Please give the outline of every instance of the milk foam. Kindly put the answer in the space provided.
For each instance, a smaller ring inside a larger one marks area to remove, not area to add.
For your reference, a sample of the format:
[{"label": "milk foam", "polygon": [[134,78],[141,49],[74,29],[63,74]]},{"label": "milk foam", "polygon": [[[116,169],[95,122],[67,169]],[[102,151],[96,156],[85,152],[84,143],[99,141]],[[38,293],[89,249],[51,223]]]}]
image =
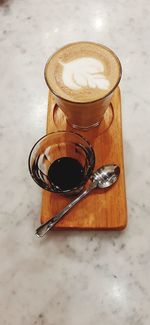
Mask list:
[{"label": "milk foam", "polygon": [[104,72],[104,67],[103,63],[95,58],[87,57],[81,57],[83,58],[78,58],[73,60],[68,63],[60,62],[63,65],[62,78],[64,85],[70,89],[74,90],[78,90],[85,87],[92,88],[97,88],[106,90],[109,88],[110,84],[109,80],[106,77],[103,72]]},{"label": "milk foam", "polygon": [[64,99],[74,102],[84,103],[88,103],[105,97],[112,91],[119,81],[121,76],[121,66],[118,59],[112,51],[104,46],[103,45],[90,42],[79,42],[75,43],[69,44],[64,47],[56,52],[49,60],[45,68],[45,75],[46,81],[51,91],[56,95]]}]

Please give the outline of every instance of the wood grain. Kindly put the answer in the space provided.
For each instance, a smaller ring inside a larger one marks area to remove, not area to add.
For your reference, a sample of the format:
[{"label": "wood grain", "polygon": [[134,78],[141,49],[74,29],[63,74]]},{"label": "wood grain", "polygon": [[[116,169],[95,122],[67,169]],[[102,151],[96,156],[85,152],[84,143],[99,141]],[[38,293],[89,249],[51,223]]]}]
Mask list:
[{"label": "wood grain", "polygon": [[[122,133],[121,112],[121,100],[119,87],[117,88],[114,93],[111,104],[106,112],[103,120],[99,127],[94,128],[89,131],[77,131],[79,133],[85,136],[91,143],[94,149],[96,157],[96,161],[95,170],[102,165],[112,163],[119,164],[121,171],[119,179],[115,185],[108,190],[104,190],[96,189],[87,197],[72,209],[68,213],[55,227],[55,229],[95,229],[99,230],[106,229],[104,230],[113,229],[120,230],[125,228],[127,224],[127,211],[126,200],[125,181],[123,155]],[[64,206],[70,202],[73,198],[67,198],[63,196],[45,191],[43,191],[42,196],[41,223],[45,222],[61,210]],[[55,104],[52,95],[50,93],[49,95],[47,121],[47,133],[59,130],[68,130],[75,131],[71,126],[69,126],[63,113]]]}]

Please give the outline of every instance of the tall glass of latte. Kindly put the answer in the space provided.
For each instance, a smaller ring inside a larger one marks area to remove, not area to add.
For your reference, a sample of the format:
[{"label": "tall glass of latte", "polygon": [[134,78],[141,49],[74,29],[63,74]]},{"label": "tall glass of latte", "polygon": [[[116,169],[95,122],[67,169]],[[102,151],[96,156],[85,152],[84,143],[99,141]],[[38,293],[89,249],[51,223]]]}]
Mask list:
[{"label": "tall glass of latte", "polygon": [[58,105],[65,114],[69,124],[70,124],[75,128],[87,129],[99,125],[103,118],[105,112],[109,105],[115,89],[120,82],[122,70],[120,61],[114,52],[110,49],[103,45],[91,42],[79,42],[75,43],[69,44],[57,51],[48,61],[45,67],[45,80],[50,90],[53,94]]}]

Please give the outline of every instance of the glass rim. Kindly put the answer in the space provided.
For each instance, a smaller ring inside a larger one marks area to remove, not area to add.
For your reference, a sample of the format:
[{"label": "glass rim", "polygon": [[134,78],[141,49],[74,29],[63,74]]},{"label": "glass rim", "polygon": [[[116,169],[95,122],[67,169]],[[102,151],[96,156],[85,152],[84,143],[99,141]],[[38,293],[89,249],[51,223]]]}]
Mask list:
[{"label": "glass rim", "polygon": [[[49,191],[50,192],[64,194],[70,193],[77,190],[85,184],[88,179],[91,175],[93,171],[95,164],[95,153],[93,148],[91,144],[85,137],[80,134],[76,132],[71,131],[67,131],[63,130],[65,131],[56,131],[48,133],[37,140],[36,142],[31,149],[29,154],[28,161],[28,166],[30,174],[32,178],[38,185],[39,186],[45,190]],[[56,191],[52,189],[50,191],[45,185],[45,187],[39,184],[37,180],[32,171],[32,169],[30,165],[32,153],[38,143],[42,140],[49,137],[49,136],[57,134],[59,134],[64,133],[73,135],[77,136],[86,142],[90,148],[92,154],[93,160],[92,164],[90,169],[91,169],[89,173],[88,172],[85,179],[79,183],[79,185],[74,187],[70,189],[64,190],[58,190]]]},{"label": "glass rim", "polygon": [[[53,54],[50,56],[46,63],[44,70],[44,77],[47,85],[50,90],[53,94],[54,95],[60,99],[65,101],[76,105],[81,104],[83,105],[90,104],[103,100],[113,93],[114,89],[115,90],[119,83],[121,79],[122,75],[122,68],[121,63],[117,55],[108,47],[102,44],[97,42],[83,41],[78,41],[80,42],[75,42],[69,43],[59,49]],[[115,58],[118,63],[119,67],[119,76],[115,84],[111,90],[105,95],[104,96],[94,100],[90,101],[83,102],[79,101],[75,101],[67,99],[62,96],[59,95],[52,87],[49,83],[48,80],[47,75],[47,71],[48,65],[52,58],[58,53],[62,50],[66,48],[70,45],[78,44],[82,44],[80,43],[85,43],[94,44],[99,46],[105,49],[111,53]]]}]

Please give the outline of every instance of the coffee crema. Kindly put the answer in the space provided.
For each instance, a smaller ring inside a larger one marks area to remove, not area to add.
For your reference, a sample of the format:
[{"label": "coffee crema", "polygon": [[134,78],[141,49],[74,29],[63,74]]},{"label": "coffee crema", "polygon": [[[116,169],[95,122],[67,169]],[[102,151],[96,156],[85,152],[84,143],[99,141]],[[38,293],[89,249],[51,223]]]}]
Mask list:
[{"label": "coffee crema", "polygon": [[119,81],[121,76],[121,67],[120,62],[116,55],[112,51],[106,47],[100,44],[89,42],[79,42],[70,44],[62,48],[51,57],[48,62],[45,68],[45,75],[46,81],[49,87],[53,93],[67,100],[75,102],[80,102],[84,103],[89,102],[100,99],[104,97],[113,90],[113,89]]}]

